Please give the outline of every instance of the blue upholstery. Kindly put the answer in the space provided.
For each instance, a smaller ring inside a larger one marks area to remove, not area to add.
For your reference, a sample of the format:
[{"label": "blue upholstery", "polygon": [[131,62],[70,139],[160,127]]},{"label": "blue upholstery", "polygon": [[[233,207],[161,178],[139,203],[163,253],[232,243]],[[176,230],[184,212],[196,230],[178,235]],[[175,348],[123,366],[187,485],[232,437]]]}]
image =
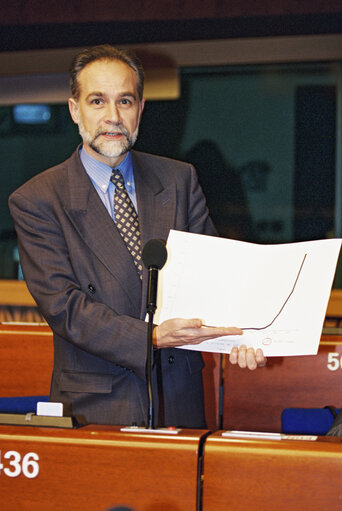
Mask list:
[{"label": "blue upholstery", "polygon": [[0,397],[0,413],[20,413],[22,414],[31,412],[36,413],[36,408],[37,402],[46,402],[49,400],[49,396],[43,395],[45,396],[32,396]]},{"label": "blue upholstery", "polygon": [[[326,408],[287,408],[283,410],[281,418],[282,426],[282,433],[289,434],[323,435],[327,433],[331,426],[334,420],[334,415],[328,407]],[[337,414],[340,409],[335,409]]]}]

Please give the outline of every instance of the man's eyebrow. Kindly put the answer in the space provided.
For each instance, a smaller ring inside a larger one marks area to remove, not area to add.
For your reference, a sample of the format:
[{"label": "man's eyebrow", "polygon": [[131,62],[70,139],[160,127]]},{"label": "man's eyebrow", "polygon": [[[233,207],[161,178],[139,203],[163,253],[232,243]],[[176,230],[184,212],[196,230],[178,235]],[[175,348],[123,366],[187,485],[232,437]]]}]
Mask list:
[{"label": "man's eyebrow", "polygon": [[136,94],[135,94],[132,92],[124,92],[119,94],[119,97],[133,97],[131,98],[135,99],[137,98]]},{"label": "man's eyebrow", "polygon": [[87,95],[86,98],[87,99],[91,97],[102,97],[105,95],[101,92],[100,92],[94,91],[96,92],[92,92]]},{"label": "man's eyebrow", "polygon": [[[102,92],[98,91],[95,91],[90,93],[86,96],[86,100],[87,100],[92,97],[102,98],[102,97],[106,96],[106,94]],[[123,92],[119,94],[119,96],[120,98],[129,97],[133,98],[135,100],[137,99],[137,95],[133,92],[129,91],[125,92]]]}]

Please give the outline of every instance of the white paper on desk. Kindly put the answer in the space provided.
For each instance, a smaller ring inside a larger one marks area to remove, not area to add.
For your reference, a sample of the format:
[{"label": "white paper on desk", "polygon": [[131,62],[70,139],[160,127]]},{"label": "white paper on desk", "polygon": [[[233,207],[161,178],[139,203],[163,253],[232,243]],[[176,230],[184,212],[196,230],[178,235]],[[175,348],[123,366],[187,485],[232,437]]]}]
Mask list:
[{"label": "white paper on desk", "polygon": [[157,325],[167,319],[179,317],[186,318],[202,318],[207,326],[237,326],[245,330],[243,336],[228,336],[204,342],[198,345],[186,345],[185,349],[223,353],[229,353],[232,347],[246,344],[255,348],[262,348],[266,356],[310,355],[317,353],[324,320],[342,240],[332,239],[276,245],[262,245],[171,230],[167,242],[168,258],[165,267],[160,271],[158,290],[157,309],[154,320]]}]

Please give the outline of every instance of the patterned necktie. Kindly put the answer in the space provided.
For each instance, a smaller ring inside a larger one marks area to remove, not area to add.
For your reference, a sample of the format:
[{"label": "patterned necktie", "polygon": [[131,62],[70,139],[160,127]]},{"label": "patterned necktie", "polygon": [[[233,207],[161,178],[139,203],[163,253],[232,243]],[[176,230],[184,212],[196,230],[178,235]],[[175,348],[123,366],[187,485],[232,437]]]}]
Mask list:
[{"label": "patterned necktie", "polygon": [[114,203],[114,212],[116,225],[132,257],[140,278],[142,278],[142,267],[141,248],[139,224],[138,216],[126,189],[124,179],[119,169],[113,169],[112,173],[111,180],[115,186]]}]

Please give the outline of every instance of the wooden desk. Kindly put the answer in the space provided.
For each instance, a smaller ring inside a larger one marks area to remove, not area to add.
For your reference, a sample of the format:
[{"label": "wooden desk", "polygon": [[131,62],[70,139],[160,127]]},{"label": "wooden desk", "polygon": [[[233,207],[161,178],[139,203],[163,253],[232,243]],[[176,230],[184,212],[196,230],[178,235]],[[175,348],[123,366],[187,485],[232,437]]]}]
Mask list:
[{"label": "wooden desk", "polygon": [[227,363],[225,374],[225,391],[223,428],[232,429],[281,432],[281,413],[283,409],[288,407],[319,408],[330,405],[342,408],[342,345],[336,343],[332,336],[323,336],[317,356],[288,357],[273,357],[269,359],[266,367],[255,371],[242,370]]},{"label": "wooden desk", "polygon": [[[270,358],[267,367],[252,372],[234,367],[227,362],[225,372],[224,428],[266,431],[281,431],[281,412],[286,407],[322,407],[329,404],[342,407],[342,335],[323,335],[318,356],[298,357],[284,357]],[[53,363],[53,346],[52,333],[48,325],[16,325],[0,324],[0,396],[48,395]],[[204,375],[206,414],[208,428],[214,431],[218,429],[219,369],[219,354],[203,353],[206,364]]]},{"label": "wooden desk", "polygon": [[49,395],[50,382],[53,364],[53,346],[52,333],[50,329],[47,325],[30,324],[17,324],[13,325],[9,324],[0,324],[0,388],[1,396],[9,397],[14,396],[45,395]]},{"label": "wooden desk", "polygon": [[[0,324],[0,395],[4,397],[38,395],[48,395],[53,365],[53,338],[51,330],[48,325],[30,324]],[[214,430],[218,429],[217,420],[217,390],[216,385],[218,354],[204,354],[206,358],[206,366],[204,374],[206,397],[206,414],[208,427]]]},{"label": "wooden desk", "polygon": [[242,440],[223,438],[218,431],[205,442],[203,488],[203,511],[248,511],[252,510],[273,511],[306,510],[315,511],[340,511],[342,506],[342,444],[335,439],[331,441],[265,440]]},{"label": "wooden desk", "polygon": [[0,497],[1,507],[5,511],[59,510],[105,511],[116,505],[132,507],[136,511],[197,511],[198,465],[198,457],[202,440],[205,436],[206,431],[183,430],[179,435],[171,435],[127,433],[120,432],[118,427],[102,426],[89,426],[75,430],[61,430],[57,429],[9,426],[0,426],[0,449],[2,454],[1,463],[12,473],[16,466],[8,464],[11,459],[5,459],[5,452],[14,451],[20,454],[22,460],[27,453],[35,453],[39,458],[39,474],[32,479],[24,475],[32,468],[24,469],[25,464],[34,460],[26,458],[17,477],[9,477],[3,468],[1,472]]},{"label": "wooden desk", "polygon": [[[281,413],[284,408],[289,407],[319,408],[328,405],[342,407],[342,290],[332,290],[327,310],[326,325],[339,328],[339,335],[322,335],[318,356],[288,357],[275,357],[269,358],[267,367],[254,371],[242,370],[229,364],[227,355],[224,373],[224,389],[223,428],[234,429],[281,432]],[[207,424],[212,431],[219,429],[218,414],[220,363],[220,355],[213,353],[202,353],[206,364],[204,371],[204,383]]]},{"label": "wooden desk", "polygon": [[0,279],[0,305],[8,305],[31,306],[36,306],[36,303],[29,291],[25,282],[26,281],[10,280]]}]

